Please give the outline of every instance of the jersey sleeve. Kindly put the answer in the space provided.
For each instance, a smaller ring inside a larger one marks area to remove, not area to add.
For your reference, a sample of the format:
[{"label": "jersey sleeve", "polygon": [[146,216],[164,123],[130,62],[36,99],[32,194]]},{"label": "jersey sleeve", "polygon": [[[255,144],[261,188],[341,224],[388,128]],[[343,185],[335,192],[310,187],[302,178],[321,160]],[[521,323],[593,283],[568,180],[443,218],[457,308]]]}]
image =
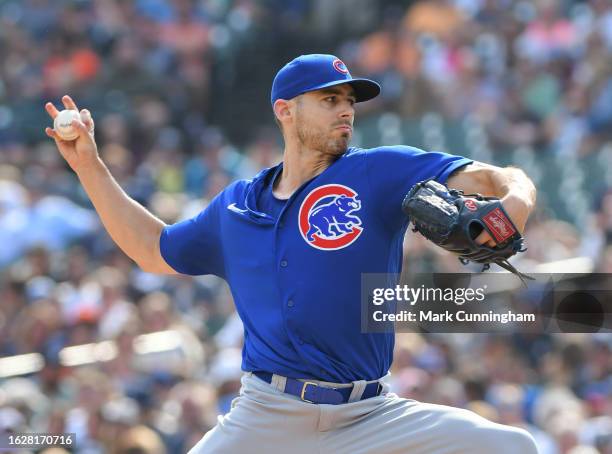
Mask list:
[{"label": "jersey sleeve", "polygon": [[194,217],[166,227],[162,231],[160,239],[160,252],[165,261],[176,271],[183,274],[196,275],[214,274],[222,277],[224,273],[224,264],[220,230],[220,211],[222,192],[202,211]]},{"label": "jersey sleeve", "polygon": [[434,178],[441,183],[445,183],[452,172],[474,161],[461,156],[440,152],[427,152],[417,148],[406,146],[395,146],[391,147],[382,147],[368,150],[366,154],[366,166],[371,187],[378,207],[386,221],[404,223],[405,217],[401,209],[402,201],[413,185],[425,179]]}]

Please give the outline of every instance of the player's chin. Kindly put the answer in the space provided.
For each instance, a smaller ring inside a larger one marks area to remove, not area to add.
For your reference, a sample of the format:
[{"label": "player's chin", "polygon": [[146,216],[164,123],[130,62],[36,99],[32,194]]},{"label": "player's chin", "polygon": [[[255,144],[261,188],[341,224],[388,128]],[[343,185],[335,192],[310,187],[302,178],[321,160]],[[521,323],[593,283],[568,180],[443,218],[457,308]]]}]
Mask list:
[{"label": "player's chin", "polygon": [[342,138],[337,138],[331,141],[328,148],[335,154],[340,155],[342,155],[348,149],[348,145],[350,141],[350,137],[340,137]]},{"label": "player's chin", "polygon": [[339,135],[339,139],[337,140],[345,142],[347,144],[349,143],[352,137],[352,131],[343,129],[338,129]]}]

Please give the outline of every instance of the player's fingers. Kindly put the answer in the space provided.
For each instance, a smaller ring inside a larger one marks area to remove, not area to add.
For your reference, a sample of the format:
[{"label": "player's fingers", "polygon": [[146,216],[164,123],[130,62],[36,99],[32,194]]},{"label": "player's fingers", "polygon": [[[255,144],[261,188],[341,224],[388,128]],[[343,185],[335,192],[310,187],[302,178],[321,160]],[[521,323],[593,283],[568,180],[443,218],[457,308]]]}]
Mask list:
[{"label": "player's fingers", "polygon": [[52,128],[46,127],[45,129],[45,133],[50,137],[56,140],[61,140],[57,134]]},{"label": "player's fingers", "polygon": [[62,97],[62,101],[66,109],[78,110],[78,109],[75,103],[70,96],[66,95],[65,95]]},{"label": "player's fingers", "polygon": [[82,109],[80,113],[81,120],[85,125],[89,132],[93,131],[94,127],[94,122],[92,117],[90,111],[86,109]]},{"label": "player's fingers", "polygon": [[46,129],[45,127],[45,132],[50,138],[54,139],[55,142],[58,147],[63,156],[64,153],[62,144],[65,144],[66,140],[65,142],[57,133],[54,129],[47,127]]},{"label": "player's fingers", "polygon": [[59,112],[55,106],[51,103],[49,102],[45,104],[45,109],[52,119],[55,119]]},{"label": "player's fingers", "polygon": [[71,123],[72,127],[76,129],[80,137],[89,137],[90,132],[87,126],[81,121],[77,119],[74,119]]},{"label": "player's fingers", "polygon": [[[57,145],[59,146],[63,143],[67,142],[59,136],[59,135],[54,129],[47,127],[45,131],[47,135],[55,140]],[[60,149],[61,151],[61,146]]]},{"label": "player's fingers", "polygon": [[476,238],[475,240],[474,240],[476,244],[481,245],[485,244],[490,245],[489,243],[493,240],[487,231],[482,231]]}]

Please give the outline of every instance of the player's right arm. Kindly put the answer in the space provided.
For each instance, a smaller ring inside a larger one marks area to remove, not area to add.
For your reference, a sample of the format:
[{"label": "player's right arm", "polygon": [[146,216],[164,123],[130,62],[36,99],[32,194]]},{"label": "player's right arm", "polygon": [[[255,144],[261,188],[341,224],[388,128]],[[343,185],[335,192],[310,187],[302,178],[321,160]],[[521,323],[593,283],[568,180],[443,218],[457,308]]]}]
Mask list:
[{"label": "player's right arm", "polygon": [[[141,205],[132,199],[123,191],[99,156],[93,134],[93,120],[88,110],[81,110],[82,121],[74,120],[73,125],[79,131],[79,137],[73,141],[62,141],[53,129],[46,127],[45,134],[54,139],[60,153],[77,175],[99,216],[105,228],[115,243],[147,273],[176,274],[175,270],[167,264],[160,252],[160,238],[162,231],[166,225]],[[73,100],[68,96],[64,96],[62,100],[66,109],[78,110]],[[59,112],[50,102],[44,106],[51,118],[55,118]]]}]

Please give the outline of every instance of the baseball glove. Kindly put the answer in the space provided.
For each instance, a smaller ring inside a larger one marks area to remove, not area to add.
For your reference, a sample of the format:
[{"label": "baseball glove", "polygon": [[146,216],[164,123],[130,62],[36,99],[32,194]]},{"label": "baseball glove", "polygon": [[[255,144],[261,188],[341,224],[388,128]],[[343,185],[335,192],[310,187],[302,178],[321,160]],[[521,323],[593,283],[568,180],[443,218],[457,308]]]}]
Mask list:
[{"label": "baseball glove", "polygon": [[[518,271],[507,259],[515,254],[526,250],[523,246],[524,239],[504,209],[499,199],[494,197],[485,197],[479,194],[464,195],[462,191],[449,188],[433,180],[429,179],[416,184],[406,196],[402,204],[402,209],[409,217],[413,224],[414,230],[441,247],[458,255],[460,260],[464,265],[471,261],[483,264],[483,271],[489,268],[491,263],[495,263],[518,276],[525,285],[525,279],[534,279]],[[477,244],[474,239],[485,229],[498,245],[494,247]]]}]

